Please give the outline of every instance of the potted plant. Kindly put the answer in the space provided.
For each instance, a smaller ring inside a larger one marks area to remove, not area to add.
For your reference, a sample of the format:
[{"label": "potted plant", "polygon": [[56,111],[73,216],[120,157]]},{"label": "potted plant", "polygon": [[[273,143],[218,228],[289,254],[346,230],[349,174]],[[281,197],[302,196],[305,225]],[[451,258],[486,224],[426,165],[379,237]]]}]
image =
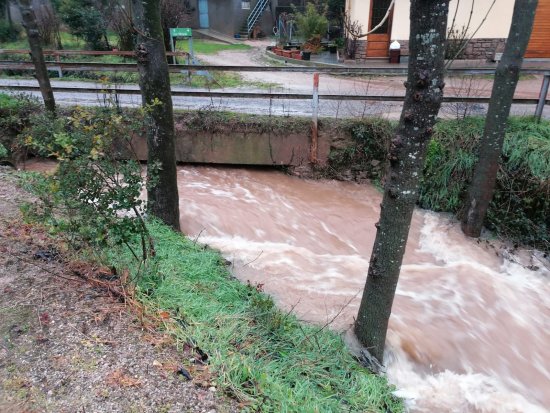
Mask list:
[{"label": "potted plant", "polygon": [[298,12],[295,8],[294,17],[298,33],[305,41],[309,41],[314,38],[318,38],[321,39],[326,34],[328,26],[328,21],[325,16],[326,12],[326,6],[323,13],[319,13],[315,5],[311,3],[308,3],[304,12]]}]

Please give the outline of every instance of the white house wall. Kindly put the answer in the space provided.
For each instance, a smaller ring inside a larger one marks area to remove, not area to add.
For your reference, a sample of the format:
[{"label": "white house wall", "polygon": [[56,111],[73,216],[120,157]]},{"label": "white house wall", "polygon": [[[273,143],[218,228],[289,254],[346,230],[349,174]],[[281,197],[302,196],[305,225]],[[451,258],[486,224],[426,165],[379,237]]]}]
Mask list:
[{"label": "white house wall", "polygon": [[[492,0],[451,0],[448,25],[450,28],[456,11],[455,27],[460,31],[462,27],[467,26],[471,15],[468,31],[469,37],[473,37],[464,51],[463,58],[472,59],[492,59],[496,52],[502,51],[510,27],[515,0],[495,0],[495,5],[491,8]],[[402,44],[402,55],[408,55],[408,41],[410,29],[410,0],[396,0],[394,6],[391,30],[391,40],[397,40]],[[352,21],[358,21],[362,26],[364,32],[368,31],[371,4],[371,0],[346,0],[346,9]],[[367,56],[365,51],[368,46],[368,37],[359,41],[357,59],[362,60]],[[474,3],[474,12],[470,12]]]},{"label": "white house wall", "polygon": [[[452,22],[456,10],[455,28],[462,29],[462,27],[467,25],[473,2],[475,6],[468,32],[472,34],[479,26],[479,29],[473,38],[478,39],[483,39],[506,38],[510,27],[515,0],[496,0],[495,5],[490,9],[491,4],[494,0],[451,0],[450,2],[448,27]],[[409,38],[410,24],[409,16],[410,12],[410,0],[396,0],[393,17],[392,32],[392,39],[404,40]],[[482,24],[484,18],[489,10],[486,21]],[[370,3],[370,0],[364,0],[363,3]],[[457,1],[460,3],[457,11]],[[368,22],[368,13],[366,18]]]}]

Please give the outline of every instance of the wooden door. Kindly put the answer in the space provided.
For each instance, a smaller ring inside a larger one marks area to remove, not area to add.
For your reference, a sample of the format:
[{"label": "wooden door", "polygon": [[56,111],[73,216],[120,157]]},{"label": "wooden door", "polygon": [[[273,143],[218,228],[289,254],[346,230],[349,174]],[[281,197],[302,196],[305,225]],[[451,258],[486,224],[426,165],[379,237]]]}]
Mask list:
[{"label": "wooden door", "polygon": [[536,12],[532,34],[526,52],[525,57],[532,58],[550,58],[550,0],[539,0]]},{"label": "wooden door", "polygon": [[[381,27],[373,33],[367,36],[367,44],[366,57],[387,57],[389,54],[389,49],[391,29],[391,25],[393,10],[392,10],[389,17]],[[380,23],[384,17],[391,3],[391,0],[371,0],[371,7],[369,23],[369,31]]]}]

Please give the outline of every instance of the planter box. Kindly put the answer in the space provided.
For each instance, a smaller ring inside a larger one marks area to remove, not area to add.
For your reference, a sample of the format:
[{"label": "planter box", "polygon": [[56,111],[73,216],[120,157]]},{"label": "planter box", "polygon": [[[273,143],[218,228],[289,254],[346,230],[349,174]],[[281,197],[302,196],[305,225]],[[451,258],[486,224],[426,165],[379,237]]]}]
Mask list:
[{"label": "planter box", "polygon": [[301,52],[299,51],[293,51],[292,54],[292,58],[295,59],[300,60],[302,59],[301,54]]},{"label": "planter box", "polygon": [[288,58],[292,58],[292,51],[288,50],[283,50],[282,53],[283,57]]}]

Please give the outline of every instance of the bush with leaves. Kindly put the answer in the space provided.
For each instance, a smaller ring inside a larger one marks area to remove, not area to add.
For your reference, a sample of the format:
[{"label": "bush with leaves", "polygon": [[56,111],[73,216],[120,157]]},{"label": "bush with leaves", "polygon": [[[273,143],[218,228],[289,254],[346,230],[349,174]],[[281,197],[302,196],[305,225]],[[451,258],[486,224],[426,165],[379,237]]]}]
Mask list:
[{"label": "bush with leaves", "polygon": [[6,148],[0,143],[0,160],[6,158],[8,156],[8,152]]},{"label": "bush with leaves", "polygon": [[42,105],[36,97],[25,94],[11,94],[11,95],[0,93],[0,142],[7,150],[9,155],[20,152],[21,149],[17,141],[17,136],[28,126],[31,115],[38,113],[42,110]]},{"label": "bush with leaves", "polygon": [[92,50],[108,50],[110,47],[107,37],[107,24],[101,9],[101,2],[90,0],[61,0],[57,2],[58,4],[58,10],[63,21],[69,28],[70,32],[74,35],[84,40],[88,48]]},{"label": "bush with leaves", "polygon": [[[93,245],[104,246],[124,244],[128,246],[137,260],[145,260],[149,256],[152,245],[144,222],[145,204],[141,197],[145,183],[140,162],[134,159],[123,159],[125,153],[131,152],[131,139],[137,125],[127,122],[119,112],[108,107],[91,110],[76,108],[70,116],[53,118],[45,114],[34,117],[29,128],[21,135],[22,142],[37,154],[44,157],[55,157],[59,163],[54,174],[47,176],[37,175],[32,178],[29,186],[41,201],[26,208],[27,216],[48,224],[53,228],[68,235],[73,244],[87,243]],[[141,252],[131,249],[130,241],[137,233],[141,238]],[[122,138],[124,142],[124,149],[119,145]]]},{"label": "bush with leaves", "polygon": [[[485,225],[500,235],[516,242],[537,247],[550,252],[550,122],[544,121],[537,123],[530,118],[510,118],[505,137],[501,164],[498,174],[494,196],[487,214]],[[484,118],[466,118],[461,120],[439,122],[437,126],[428,150],[424,174],[421,185],[419,205],[425,208],[461,214],[468,183],[471,179],[477,158],[477,151],[484,124]]]},{"label": "bush with leaves", "polygon": [[18,39],[22,31],[20,26],[11,24],[8,22],[0,19],[0,42],[9,42],[14,41]]},{"label": "bush with leaves", "polygon": [[308,42],[315,39],[321,39],[326,34],[328,27],[328,21],[325,16],[326,12],[326,7],[323,7],[321,13],[314,4],[308,3],[304,12],[300,12],[295,9],[294,12],[294,18],[298,33],[302,37],[304,41]]}]

